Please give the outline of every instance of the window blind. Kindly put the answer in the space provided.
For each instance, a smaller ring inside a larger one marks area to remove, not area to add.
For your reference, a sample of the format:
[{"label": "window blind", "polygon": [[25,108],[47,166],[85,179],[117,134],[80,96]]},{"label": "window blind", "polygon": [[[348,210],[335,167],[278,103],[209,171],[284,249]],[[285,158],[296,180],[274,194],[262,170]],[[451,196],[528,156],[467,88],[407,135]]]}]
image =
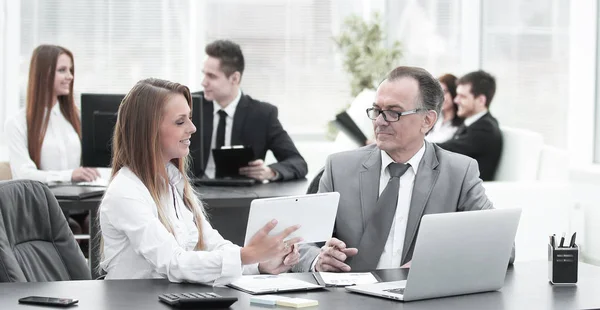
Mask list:
[{"label": "window blind", "polygon": [[246,68],[242,82],[243,91],[260,100],[279,106],[281,120],[289,132],[324,132],[328,121],[333,118],[336,112],[350,101],[347,81],[333,44],[333,21],[338,19],[334,10],[337,0],[257,0],[253,1],[235,0],[180,1],[170,0],[43,0],[23,0],[21,14],[21,52],[20,69],[21,101],[24,102],[29,62],[33,49],[39,44],[46,43],[63,45],[74,53],[76,70],[75,92],[125,93],[141,78],[152,77],[168,79],[188,85],[192,91],[201,90],[202,68],[205,44],[217,39],[230,39],[241,45],[246,61]]},{"label": "window blind", "polygon": [[565,0],[544,1],[544,0],[526,1],[511,0],[502,2],[483,1],[482,56],[483,69],[487,70],[495,76],[497,81],[497,91],[490,110],[500,119],[502,125],[528,129],[541,133],[545,143],[563,149],[567,147],[567,115],[566,105],[569,100],[569,1]]}]

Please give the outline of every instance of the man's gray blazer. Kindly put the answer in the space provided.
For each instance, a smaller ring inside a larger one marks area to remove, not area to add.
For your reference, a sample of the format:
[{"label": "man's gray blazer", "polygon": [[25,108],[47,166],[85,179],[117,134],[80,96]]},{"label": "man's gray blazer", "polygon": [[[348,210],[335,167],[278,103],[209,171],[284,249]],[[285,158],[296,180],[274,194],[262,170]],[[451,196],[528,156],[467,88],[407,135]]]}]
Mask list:
[{"label": "man's gray blazer", "polygon": [[[434,144],[425,141],[425,151],[415,178],[405,237],[401,265],[411,261],[421,217],[426,214],[489,209],[494,207],[485,194],[479,174],[478,165],[476,161],[466,156],[444,150]],[[329,155],[319,186],[319,192],[340,192],[340,199],[335,226],[334,236],[346,243],[347,247],[357,247],[364,232],[368,220],[372,213],[379,195],[379,183],[381,168],[381,150],[374,144],[355,150]],[[301,260],[292,270],[299,272],[308,271],[321,250],[313,245],[305,245],[300,247]],[[376,265],[381,257],[371,257]],[[514,246],[510,261],[514,261]],[[370,253],[358,253],[366,256]]]}]

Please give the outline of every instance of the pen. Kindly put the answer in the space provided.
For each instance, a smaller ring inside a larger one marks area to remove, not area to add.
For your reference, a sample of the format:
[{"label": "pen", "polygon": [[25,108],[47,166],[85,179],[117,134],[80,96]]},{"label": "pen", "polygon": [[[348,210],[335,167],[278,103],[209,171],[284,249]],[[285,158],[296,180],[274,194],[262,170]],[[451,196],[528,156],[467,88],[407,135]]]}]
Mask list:
[{"label": "pen", "polygon": [[565,233],[563,232],[560,242],[559,247],[560,248],[564,247],[564,245]]},{"label": "pen", "polygon": [[554,234],[550,236],[551,244],[551,245],[554,250],[555,246],[555,234]]},{"label": "pen", "polygon": [[574,232],[571,238],[569,246],[571,248],[573,248],[575,244],[576,234],[576,232]]}]

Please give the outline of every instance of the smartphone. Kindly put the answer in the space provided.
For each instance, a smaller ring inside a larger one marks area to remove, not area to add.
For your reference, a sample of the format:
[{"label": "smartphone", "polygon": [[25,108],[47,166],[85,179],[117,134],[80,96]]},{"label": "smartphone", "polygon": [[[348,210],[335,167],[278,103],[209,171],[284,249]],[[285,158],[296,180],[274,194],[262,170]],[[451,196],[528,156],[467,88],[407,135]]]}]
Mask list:
[{"label": "smartphone", "polygon": [[42,305],[49,306],[64,307],[68,307],[74,305],[78,303],[78,299],[60,298],[49,297],[33,296],[30,296],[19,299],[19,303],[28,304]]}]

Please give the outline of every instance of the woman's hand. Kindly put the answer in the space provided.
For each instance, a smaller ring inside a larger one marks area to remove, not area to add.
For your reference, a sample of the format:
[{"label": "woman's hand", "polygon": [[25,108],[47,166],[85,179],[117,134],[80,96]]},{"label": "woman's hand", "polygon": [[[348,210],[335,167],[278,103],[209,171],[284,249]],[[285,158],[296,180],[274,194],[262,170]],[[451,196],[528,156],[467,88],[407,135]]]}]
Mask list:
[{"label": "woman's hand", "polygon": [[269,236],[269,232],[277,225],[277,220],[272,220],[262,228],[250,239],[249,244],[241,249],[241,256],[242,264],[246,265],[251,264],[265,262],[281,256],[290,251],[290,246],[303,240],[299,237],[290,239],[284,243],[285,238],[301,227],[298,225],[287,227],[284,231],[277,235],[273,236]]},{"label": "woman's hand", "polygon": [[78,167],[72,172],[72,176],[71,178],[72,182],[91,182],[95,180],[100,177],[100,175],[99,171],[95,168],[82,167]]},{"label": "woman's hand", "polygon": [[259,263],[258,268],[260,273],[277,274],[289,271],[293,266],[299,262],[300,255],[298,249],[298,244],[294,244],[288,247],[288,251],[284,251],[281,255],[270,260],[266,262]]}]

